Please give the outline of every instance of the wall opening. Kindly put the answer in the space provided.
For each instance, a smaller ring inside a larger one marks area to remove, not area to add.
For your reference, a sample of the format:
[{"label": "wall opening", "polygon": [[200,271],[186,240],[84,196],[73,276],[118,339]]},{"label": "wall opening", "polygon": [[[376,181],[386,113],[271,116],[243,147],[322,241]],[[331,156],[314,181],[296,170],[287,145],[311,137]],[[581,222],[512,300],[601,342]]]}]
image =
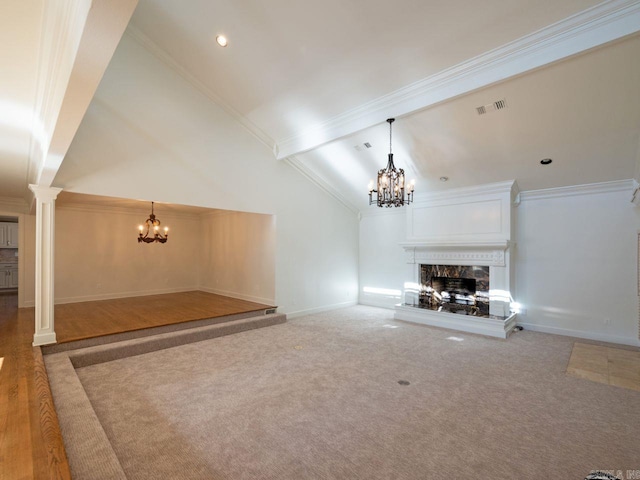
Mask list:
[{"label": "wall opening", "polygon": [[155,214],[162,223],[162,228],[169,226],[169,237],[166,243],[141,243],[137,241],[139,225],[145,221],[151,210],[151,201],[146,201],[70,193],[62,191],[56,201],[55,304],[181,292],[197,290],[273,305],[275,294],[275,216],[184,205],[155,202]]},{"label": "wall opening", "polygon": [[0,216],[0,295],[12,294],[17,295],[19,290],[19,270],[18,266],[19,262],[19,218],[16,216]]}]

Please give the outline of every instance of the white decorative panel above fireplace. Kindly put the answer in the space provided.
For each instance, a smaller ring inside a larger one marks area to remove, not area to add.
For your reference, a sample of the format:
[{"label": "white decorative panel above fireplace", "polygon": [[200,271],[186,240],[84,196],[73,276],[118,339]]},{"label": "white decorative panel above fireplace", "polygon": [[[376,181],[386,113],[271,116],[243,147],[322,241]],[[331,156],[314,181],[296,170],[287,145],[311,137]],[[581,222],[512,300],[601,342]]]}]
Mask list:
[{"label": "white decorative panel above fireplace", "polygon": [[511,208],[518,194],[517,183],[510,181],[462,189],[456,189],[441,193],[420,196],[416,195],[414,203],[407,211],[407,242],[434,243],[471,243],[509,241],[511,237],[512,222]]}]

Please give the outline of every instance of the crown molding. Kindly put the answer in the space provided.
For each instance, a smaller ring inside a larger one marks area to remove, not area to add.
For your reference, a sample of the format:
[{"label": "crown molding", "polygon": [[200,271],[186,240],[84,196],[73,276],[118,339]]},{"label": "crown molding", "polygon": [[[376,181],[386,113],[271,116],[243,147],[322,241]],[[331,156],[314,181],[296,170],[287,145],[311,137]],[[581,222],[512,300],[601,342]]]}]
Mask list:
[{"label": "crown molding", "polygon": [[294,154],[305,152],[329,142],[379,124],[381,119],[393,116],[397,118],[492,84],[640,31],[640,0],[609,0],[546,27],[538,31],[423,79],[343,113],[278,142],[277,158],[282,159]]},{"label": "crown molding", "polygon": [[632,190],[633,190],[632,194],[631,203],[632,203],[637,206],[640,206],[640,185],[636,179],[632,179]]},{"label": "crown molding", "polygon": [[473,186],[455,188],[443,191],[428,193],[414,194],[414,204],[454,199],[458,200],[462,198],[492,195],[497,195],[509,193],[513,202],[519,193],[519,188],[515,180],[508,181],[498,182]]},{"label": "crown molding", "polygon": [[[460,187],[438,192],[414,194],[414,199],[413,206],[433,202],[445,201],[453,199],[458,200],[470,197],[474,197],[496,195],[501,195],[509,193],[511,202],[517,204],[520,191],[517,182],[514,180],[466,187]],[[393,209],[377,209],[370,213],[367,211],[361,211],[361,217],[376,216],[382,216],[404,214],[406,209],[395,208]]]},{"label": "crown molding", "polygon": [[336,199],[354,214],[359,215],[360,211],[355,205],[344,197],[340,192],[319,176],[313,172],[295,157],[291,156],[283,160],[295,170],[314,184]]},{"label": "crown molding", "polygon": [[209,212],[203,213],[199,215],[200,219],[204,220],[221,217],[228,216],[235,214],[258,215],[272,215],[270,214],[265,214],[245,212],[232,210],[216,209]]},{"label": "crown molding", "polygon": [[124,33],[147,50],[204,95],[230,115],[237,121],[250,133],[263,144],[269,148],[276,157],[278,151],[278,147],[273,139],[269,136],[246,117],[239,112],[230,104],[190,73],[172,57],[162,49],[145,34],[130,23]]},{"label": "crown molding", "polygon": [[623,180],[597,183],[553,188],[536,190],[524,191],[520,192],[519,197],[521,202],[536,200],[596,194],[618,192],[627,192],[632,193],[634,190],[634,184],[632,179]]},{"label": "crown molding", "polygon": [[[76,203],[65,203],[61,205],[56,205],[56,210],[81,212],[86,213],[109,214],[124,215],[140,217],[143,216],[148,216],[150,212],[150,208],[136,207],[125,207],[101,205]],[[205,214],[185,212],[175,212],[165,211],[158,215],[158,217],[174,219],[192,219],[197,220]]]},{"label": "crown molding", "polygon": [[9,209],[10,213],[11,212],[27,213],[29,205],[23,198],[13,197],[0,197],[0,211],[4,211],[4,209]]}]

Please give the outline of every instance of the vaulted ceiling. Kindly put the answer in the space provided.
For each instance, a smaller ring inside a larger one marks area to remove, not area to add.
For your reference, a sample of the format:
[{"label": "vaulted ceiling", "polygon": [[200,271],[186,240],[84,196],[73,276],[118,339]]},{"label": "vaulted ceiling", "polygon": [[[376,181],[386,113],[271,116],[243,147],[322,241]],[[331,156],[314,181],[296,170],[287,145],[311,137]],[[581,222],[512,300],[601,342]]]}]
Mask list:
[{"label": "vaulted ceiling", "polygon": [[[401,0],[394,2],[355,0],[328,0],[324,2],[233,0],[139,0],[126,33],[168,64],[259,138],[281,160],[289,163],[356,210],[367,210],[366,184],[385,163],[389,146],[387,117],[396,117],[393,146],[397,165],[417,180],[417,193],[515,179],[522,189],[536,189],[633,178],[640,153],[640,2],[636,0],[490,0],[482,3],[468,0]],[[35,135],[33,127],[24,126],[5,108],[37,104],[38,55],[42,26],[42,2],[22,3],[16,0],[7,3],[22,21],[3,22],[2,38],[17,47],[2,52],[2,63],[16,67],[0,81],[0,129],[2,172],[0,196],[19,196],[26,185],[28,148]],[[476,108],[505,99],[506,108],[479,115]],[[229,37],[229,46],[220,48],[214,40],[218,33]],[[552,165],[540,166],[541,158],[553,158]]]}]

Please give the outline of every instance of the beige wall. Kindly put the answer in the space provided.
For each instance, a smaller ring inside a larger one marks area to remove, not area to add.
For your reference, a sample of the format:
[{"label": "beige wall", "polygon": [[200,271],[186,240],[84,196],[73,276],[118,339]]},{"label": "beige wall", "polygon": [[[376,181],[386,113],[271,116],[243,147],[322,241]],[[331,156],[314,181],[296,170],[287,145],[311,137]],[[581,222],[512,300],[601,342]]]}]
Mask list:
[{"label": "beige wall", "polygon": [[198,250],[201,239],[196,235],[199,228],[199,217],[184,215],[172,217],[161,213],[161,208],[156,211],[163,226],[170,226],[170,237],[167,243],[142,244],[137,242],[137,227],[149,214],[145,211],[128,212],[100,211],[57,207],[56,212],[55,303],[63,303],[181,291],[198,289]]},{"label": "beige wall", "polygon": [[202,217],[202,230],[208,240],[202,243],[200,277],[201,290],[273,305],[275,299],[275,247],[276,241],[275,216],[271,215],[236,212],[229,211]]},{"label": "beige wall", "polygon": [[[149,215],[147,211],[117,211],[57,206],[56,211],[55,298],[56,304],[191,290],[202,290],[273,305],[275,299],[275,244],[276,236],[274,216],[230,211],[198,216],[190,215],[170,216],[155,210],[163,225],[170,226],[170,240],[164,244],[139,244],[136,239],[138,225]],[[24,235],[20,253],[23,269],[21,288],[22,306],[33,306],[35,294],[35,215],[21,215],[21,222]]]}]

